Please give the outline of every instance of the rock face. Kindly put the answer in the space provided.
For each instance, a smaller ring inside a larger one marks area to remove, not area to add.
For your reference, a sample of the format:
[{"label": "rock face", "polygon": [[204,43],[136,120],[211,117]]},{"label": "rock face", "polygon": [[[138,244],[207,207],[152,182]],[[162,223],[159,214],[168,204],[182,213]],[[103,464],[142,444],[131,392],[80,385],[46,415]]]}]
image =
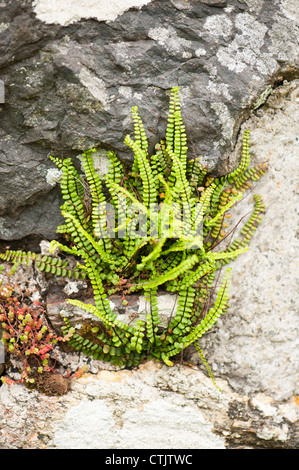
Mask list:
[{"label": "rock face", "polygon": [[[267,210],[263,221],[251,242],[249,251],[232,263],[233,273],[229,311],[200,342],[221,393],[207,376],[199,357],[190,350],[188,364],[184,361],[172,367],[147,362],[134,370],[118,370],[79,354],[61,353],[59,360],[73,373],[85,364],[88,368],[83,377],[71,379],[69,392],[61,396],[48,396],[20,385],[9,386],[5,384],[0,387],[0,448],[87,448],[110,449],[158,449],[299,448],[298,336],[298,194],[298,155],[299,79],[284,84],[272,92],[266,103],[247,120],[246,127],[251,130],[252,152],[252,163],[268,160],[269,170],[253,190],[262,194]],[[12,278],[12,282],[22,283],[32,290],[35,299],[39,294],[33,289],[46,289],[46,281],[23,267]],[[80,299],[80,282],[62,287],[66,295],[74,295]],[[249,212],[250,194],[245,201],[237,216],[241,217]],[[48,296],[54,316],[54,297]],[[239,142],[235,153],[230,156],[233,163],[236,158]]]},{"label": "rock face", "polygon": [[297,446],[295,402],[287,402],[277,407],[270,397],[263,395],[251,397],[234,393],[223,380],[217,381],[222,388],[221,394],[203,373],[189,367],[177,366],[170,368],[152,363],[148,363],[134,371],[101,371],[94,375],[86,375],[72,382],[72,391],[62,397],[49,397],[19,386],[3,385],[0,390],[1,394],[0,415],[1,424],[0,437],[0,448],[107,449],[224,449],[232,447],[241,448],[292,448]]},{"label": "rock face", "polygon": [[0,33],[0,78],[5,82],[5,104],[1,104],[0,141],[0,240],[18,240],[28,235],[41,234],[48,239],[53,238],[57,224],[61,222],[59,213],[60,197],[55,184],[55,175],[48,155],[77,157],[80,151],[96,146],[101,157],[105,149],[115,149],[123,160],[130,161],[131,155],[122,143],[126,133],[132,132],[132,123],[129,115],[132,105],[138,105],[152,146],[164,135],[168,105],[168,92],[172,86],[180,85],[183,115],[189,139],[189,155],[201,156],[203,162],[221,172],[227,170],[229,153],[236,140],[241,123],[249,114],[249,110],[263,92],[280,84],[283,79],[292,80],[298,76],[298,11],[295,0],[229,0],[190,1],[180,0],[126,0],[114,2],[75,0],[70,10],[63,2],[48,0],[8,0],[0,5],[1,16]]},{"label": "rock face", "polygon": [[[221,372],[228,375],[230,384],[233,389],[251,394],[258,390],[262,390],[277,400],[286,400],[297,393],[298,381],[298,307],[299,303],[298,264],[298,164],[299,146],[298,129],[299,107],[299,79],[276,89],[270,96],[266,104],[241,127],[250,130],[253,151],[252,162],[266,160],[269,164],[267,176],[259,181],[253,191],[261,194],[266,206],[266,213],[261,226],[254,237],[249,250],[232,264],[233,271],[231,297],[231,306],[233,314],[223,320],[230,332],[229,337],[221,327],[216,339],[213,334],[204,340],[203,345],[208,347],[212,344],[211,360],[215,365],[215,373]],[[244,204],[240,216],[245,214],[251,209]],[[240,357],[246,358],[240,367]],[[225,358],[228,353],[229,361]]]}]

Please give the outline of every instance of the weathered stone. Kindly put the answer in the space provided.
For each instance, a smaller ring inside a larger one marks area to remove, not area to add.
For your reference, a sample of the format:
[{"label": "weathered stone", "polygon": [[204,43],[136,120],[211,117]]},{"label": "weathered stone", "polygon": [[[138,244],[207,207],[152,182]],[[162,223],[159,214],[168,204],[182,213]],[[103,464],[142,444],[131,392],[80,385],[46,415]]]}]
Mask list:
[{"label": "weathered stone", "polygon": [[[230,314],[221,320],[218,329],[203,337],[201,342],[215,373],[228,376],[230,385],[241,393],[252,393],[262,391],[278,400],[288,399],[298,394],[298,308],[299,302],[298,291],[298,158],[299,80],[287,83],[273,91],[266,104],[242,126],[242,130],[249,129],[251,134],[252,164],[266,160],[270,166],[267,174],[257,183],[251,193],[261,193],[266,206],[266,213],[262,222],[250,244],[250,249],[231,264],[233,269],[230,306]],[[239,206],[239,217],[246,215],[252,208],[252,202],[249,195]]]},{"label": "weathered stone", "polygon": [[0,407],[0,447],[5,448],[58,448],[137,449],[221,449],[232,447],[249,448],[294,448],[298,442],[296,435],[296,402],[290,400],[278,406],[272,398],[264,394],[251,397],[233,392],[224,380],[218,380],[222,390],[221,394],[202,372],[188,367],[178,365],[170,368],[149,362],[135,370],[118,372],[102,370],[95,375],[87,373],[80,378],[72,380],[71,390],[67,395],[49,397],[23,387],[3,385],[0,389],[1,400]]},{"label": "weathered stone", "polygon": [[54,167],[47,157],[51,154],[76,157],[80,151],[93,147],[100,149],[114,148],[125,161],[132,160],[132,156],[123,143],[125,134],[132,131],[132,122],[129,116],[131,105],[138,105],[152,146],[164,135],[168,106],[168,93],[172,86],[180,85],[183,117],[186,124],[190,147],[189,154],[201,156],[203,163],[222,172],[227,170],[226,157],[234,144],[242,121],[248,116],[250,107],[269,84],[273,87],[284,78],[291,80],[298,75],[298,14],[295,0],[266,2],[261,0],[204,1],[188,2],[184,0],[128,0],[121,2],[88,2],[88,9],[84,0],[75,0],[71,10],[65,4],[46,0],[9,2],[0,6],[3,22],[0,28],[0,47],[4,51],[0,59],[0,75],[6,86],[6,103],[1,106],[0,167],[1,196],[0,209],[2,217],[0,239],[10,240],[19,239],[31,233],[39,233],[50,240],[60,219],[58,207],[60,202],[59,193],[49,172]]},{"label": "weathered stone", "polygon": [[[48,396],[20,385],[9,386],[5,384],[0,387],[0,448],[94,448],[109,449],[188,448],[192,449],[213,448],[298,448],[299,439],[298,424],[298,281],[296,277],[298,244],[298,181],[297,172],[299,101],[299,83],[289,69],[289,82],[281,82],[256,104],[256,109],[242,127],[251,130],[252,163],[268,160],[269,170],[252,191],[262,193],[267,210],[263,221],[251,242],[249,251],[234,261],[230,308],[216,326],[201,339],[200,343],[222,394],[213,384],[196,354],[191,355],[189,367],[183,362],[171,368],[149,362],[134,370],[103,370],[109,366],[78,354],[60,352],[58,358],[64,369],[69,366],[72,375],[80,366],[87,365],[87,373],[78,379],[72,378],[70,391],[64,396]],[[32,290],[32,299],[41,298],[41,291],[46,291],[48,280],[23,267],[10,279]],[[56,296],[63,291],[62,301],[70,294],[87,302],[78,284],[72,286],[59,279]],[[290,20],[297,15],[294,1],[281,1],[281,14]],[[249,13],[266,15],[263,0],[247,0]],[[238,208],[235,216],[237,221],[252,208],[251,192]],[[192,11],[191,3],[172,0],[172,5],[179,11]],[[281,58],[286,54],[286,42],[272,42]],[[240,140],[235,151],[226,162],[229,168],[236,165]],[[50,284],[48,297],[54,299],[54,285]],[[154,2],[138,12],[141,14],[154,6]],[[273,29],[283,37],[285,32],[273,25]],[[228,50],[231,60],[233,60],[232,50]],[[212,31],[214,22],[210,22],[209,27]]]},{"label": "weathered stone", "polygon": [[[253,163],[267,160],[270,168],[254,190],[263,194],[268,211],[250,246],[250,250],[233,262],[233,278],[229,311],[200,342],[218,385],[222,390],[221,394],[207,376],[197,355],[191,356],[189,366],[177,364],[171,368],[149,362],[132,371],[122,370],[76,353],[59,352],[57,358],[61,374],[68,368],[72,376],[80,368],[87,366],[87,373],[78,379],[72,378],[69,392],[62,396],[48,396],[20,385],[9,386],[5,384],[0,387],[0,448],[93,448],[110,449],[187,448],[191,449],[214,448],[297,448],[299,440],[297,379],[298,375],[297,345],[298,331],[298,287],[296,283],[296,234],[298,227],[296,166],[299,82],[294,81],[276,89],[245,124],[251,131]],[[29,272],[22,268],[23,272],[16,273],[11,279],[34,289],[39,287],[31,271],[32,282],[28,280]],[[248,197],[239,207],[236,221],[252,207]],[[61,304],[66,293],[61,297],[65,284],[60,283],[56,301]],[[237,155],[231,155],[232,166]],[[51,324],[56,317],[52,310]],[[41,249],[48,250],[45,242]],[[136,302],[137,312],[140,305]]]}]

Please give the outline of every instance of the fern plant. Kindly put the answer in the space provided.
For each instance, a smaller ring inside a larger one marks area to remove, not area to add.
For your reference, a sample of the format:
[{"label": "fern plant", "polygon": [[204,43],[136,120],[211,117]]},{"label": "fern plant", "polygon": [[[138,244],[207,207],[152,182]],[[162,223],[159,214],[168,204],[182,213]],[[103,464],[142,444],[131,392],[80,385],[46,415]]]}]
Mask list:
[{"label": "fern plant", "polygon": [[[66,242],[51,241],[51,251],[58,249],[77,260],[77,266],[73,270],[58,257],[41,257],[32,253],[8,251],[0,256],[4,260],[19,263],[35,262],[37,268],[53,274],[88,278],[94,290],[94,304],[87,304],[70,298],[69,303],[80,307],[97,316],[101,326],[92,326],[88,335],[80,334],[80,329],[72,334],[70,344],[77,350],[120,366],[135,366],[148,357],[172,365],[171,359],[194,342],[203,356],[197,342],[227,310],[231,268],[227,268],[222,277],[214,304],[210,306],[210,300],[222,268],[248,249],[248,244],[264,213],[264,206],[259,195],[255,195],[253,212],[241,231],[241,238],[228,242],[228,235],[225,231],[230,209],[242,199],[245,190],[265,173],[266,165],[260,165],[250,168],[249,133],[244,134],[242,154],[239,166],[229,174],[219,177],[209,174],[197,158],[187,159],[187,139],[180,108],[179,90],[176,86],[171,91],[168,118],[165,138],[156,145],[154,154],[150,155],[148,142],[142,120],[136,107],[131,108],[135,137],[126,135],[125,142],[133,152],[134,160],[132,167],[128,170],[113,151],[108,152],[109,168],[103,182],[95,170],[93,160],[94,148],[82,154],[84,177],[79,174],[70,159],[51,158],[62,172],[60,185],[64,203],[61,209],[65,222],[56,231],[64,235]],[[121,322],[111,308],[108,296],[118,292],[125,294],[137,292],[145,296],[149,310],[133,325]],[[162,289],[178,295],[177,308],[166,327],[161,327],[157,295]],[[72,332],[69,320],[65,318],[64,334]]]}]

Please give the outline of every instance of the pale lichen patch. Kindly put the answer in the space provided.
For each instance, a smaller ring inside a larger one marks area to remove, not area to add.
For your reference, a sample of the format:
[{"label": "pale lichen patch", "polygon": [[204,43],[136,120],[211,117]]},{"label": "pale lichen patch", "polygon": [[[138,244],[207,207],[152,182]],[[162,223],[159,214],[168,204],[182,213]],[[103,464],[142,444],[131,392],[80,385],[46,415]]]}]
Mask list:
[{"label": "pale lichen patch", "polygon": [[1,33],[7,29],[10,25],[10,23],[0,23],[0,33]]},{"label": "pale lichen patch", "polygon": [[231,100],[232,99],[232,95],[229,92],[229,86],[226,84],[222,83],[218,83],[214,81],[210,80],[208,84],[208,89],[214,94],[225,97],[227,100]]},{"label": "pale lichen patch", "polygon": [[113,21],[120,15],[132,7],[136,7],[140,8],[145,5],[151,2],[153,0],[122,0],[121,2],[117,0],[66,0],[62,2],[59,0],[35,0],[33,5],[37,18],[49,24],[60,24],[64,26],[81,20],[82,19],[94,18],[99,21]]}]

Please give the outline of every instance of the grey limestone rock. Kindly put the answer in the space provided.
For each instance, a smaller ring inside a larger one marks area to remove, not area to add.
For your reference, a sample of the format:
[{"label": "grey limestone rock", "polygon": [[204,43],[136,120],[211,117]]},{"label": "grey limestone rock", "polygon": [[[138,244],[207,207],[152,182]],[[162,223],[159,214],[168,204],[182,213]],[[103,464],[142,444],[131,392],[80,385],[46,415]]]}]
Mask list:
[{"label": "grey limestone rock", "polygon": [[[200,343],[221,392],[214,386],[198,356],[191,351],[187,362],[182,360],[171,367],[147,361],[135,370],[121,370],[77,353],[60,352],[58,359],[73,374],[83,366],[87,366],[86,373],[79,378],[70,378],[70,390],[63,396],[48,396],[20,385],[9,386],[5,384],[0,387],[0,448],[57,448],[140,449],[215,449],[244,448],[294,449],[299,447],[298,377],[298,160],[299,81],[295,80],[275,89],[265,104],[252,114],[245,127],[251,130],[252,163],[268,160],[269,170],[253,190],[262,194],[267,210],[263,221],[251,242],[249,251],[232,263],[233,278],[230,294],[230,308],[213,329],[200,339]],[[52,324],[58,324],[59,312],[65,298],[72,295],[87,302],[81,293],[81,284],[77,283],[55,286],[64,292],[64,299],[52,290],[48,294],[48,310]],[[38,291],[46,287],[45,277],[37,278],[31,268],[22,267],[10,280],[32,290],[32,299],[41,297]],[[252,205],[250,192],[235,215],[237,220],[247,214]],[[131,313],[141,314],[142,302],[134,297]],[[241,142],[240,138],[236,149],[229,162],[234,165]],[[171,302],[165,303],[169,314],[173,306]],[[80,312],[76,311],[73,320],[80,321]],[[114,299],[115,306],[120,309],[120,299]],[[42,250],[48,249],[44,242]]]}]

